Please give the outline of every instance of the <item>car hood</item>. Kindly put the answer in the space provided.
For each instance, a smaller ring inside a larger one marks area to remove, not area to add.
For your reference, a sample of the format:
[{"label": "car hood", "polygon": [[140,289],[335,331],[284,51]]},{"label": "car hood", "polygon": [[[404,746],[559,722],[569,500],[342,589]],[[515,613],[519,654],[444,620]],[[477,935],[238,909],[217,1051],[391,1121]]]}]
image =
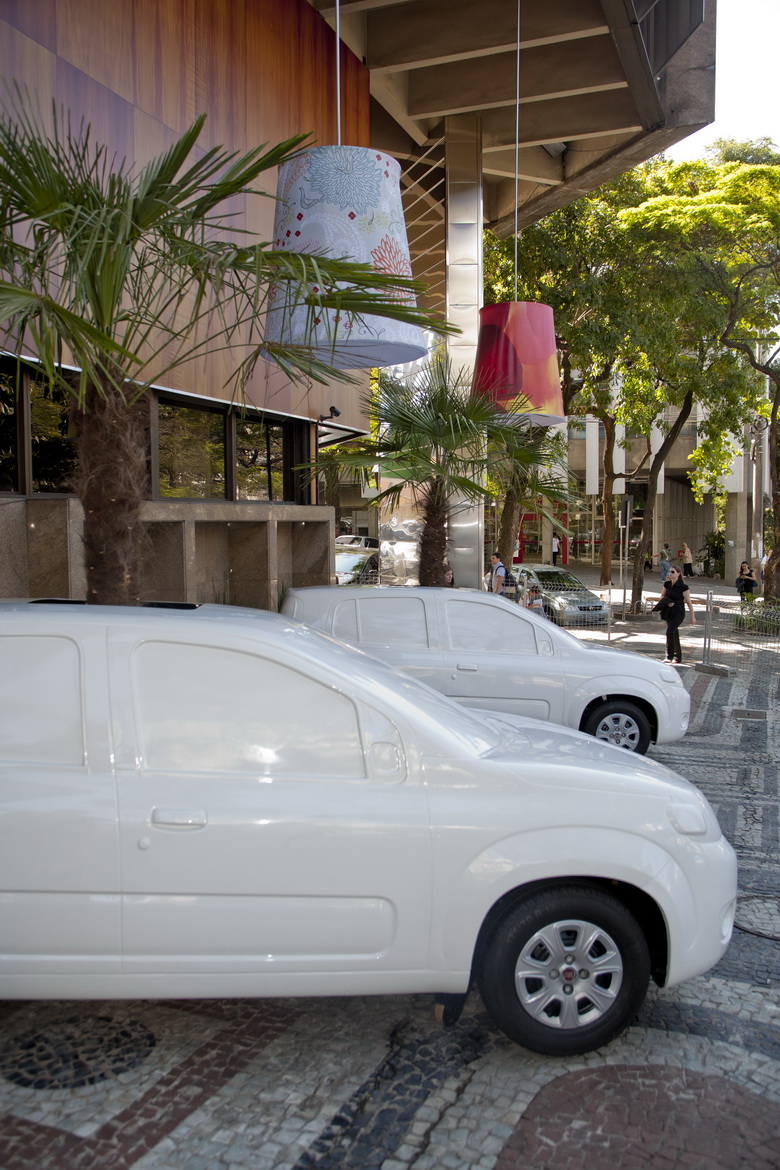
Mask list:
[{"label": "car hood", "polygon": [[489,752],[489,758],[510,768],[517,764],[522,765],[525,777],[534,774],[534,762],[538,767],[539,782],[544,783],[545,777],[566,775],[571,784],[580,773],[583,783],[592,789],[618,792],[648,790],[657,791],[660,785],[680,793],[700,795],[696,787],[675,772],[656,761],[596,739],[592,736],[543,721],[497,712],[481,712],[487,720],[501,735],[501,744]]},{"label": "car hood", "polygon": [[578,590],[574,589],[560,589],[553,586],[545,587],[543,584],[540,588],[542,593],[548,597],[563,598],[576,603],[599,604],[603,604],[600,598],[589,590],[585,589]]}]

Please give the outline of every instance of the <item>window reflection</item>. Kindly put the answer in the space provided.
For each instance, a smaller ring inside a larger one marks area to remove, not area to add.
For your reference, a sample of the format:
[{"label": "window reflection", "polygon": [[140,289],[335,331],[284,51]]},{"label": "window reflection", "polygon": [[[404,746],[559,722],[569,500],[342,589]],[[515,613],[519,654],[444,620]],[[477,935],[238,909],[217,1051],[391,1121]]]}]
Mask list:
[{"label": "window reflection", "polygon": [[31,380],[29,384],[31,423],[32,489],[36,493],[66,493],[72,490],[71,484],[75,465],[75,446],[68,438],[70,407],[70,396],[62,389],[52,387],[45,382]]},{"label": "window reflection", "polygon": [[283,448],[283,426],[241,418],[236,420],[236,486],[238,499],[280,501],[284,499]]},{"label": "window reflection", "polygon": [[0,375],[0,491],[11,492],[18,490],[18,471],[16,445],[16,397],[13,379],[6,375]]},{"label": "window reflection", "polygon": [[214,412],[175,406],[160,402],[159,407],[159,488],[161,497],[206,498],[224,499],[226,494],[225,473],[225,416]]}]

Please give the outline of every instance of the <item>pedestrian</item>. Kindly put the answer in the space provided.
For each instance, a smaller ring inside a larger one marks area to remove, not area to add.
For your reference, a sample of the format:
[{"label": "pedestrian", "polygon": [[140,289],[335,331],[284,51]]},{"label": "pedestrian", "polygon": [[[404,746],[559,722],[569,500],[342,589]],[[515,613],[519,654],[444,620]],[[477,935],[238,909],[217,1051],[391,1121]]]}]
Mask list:
[{"label": "pedestrian", "polygon": [[506,577],[506,570],[497,551],[491,554],[492,575],[491,576],[491,589],[494,593],[503,595]]},{"label": "pedestrian", "polygon": [[686,603],[689,609],[691,625],[696,625],[696,620],[689,589],[678,566],[671,565],[661,598],[654,608],[666,623],[666,656],[663,662],[680,665],[682,661],[681,645],[679,635],[679,628],[684,620]]},{"label": "pedestrian", "polygon": [[766,568],[768,562],[771,557],[772,553],[772,549],[766,550],[765,551],[761,561],[760,575],[762,583],[764,581]]},{"label": "pedestrian", "polygon": [[525,603],[526,607],[544,616],[544,606],[542,597],[538,586],[532,585],[529,588]]},{"label": "pedestrian", "polygon": [[443,581],[445,587],[455,587],[454,578],[454,573],[452,567],[447,564],[444,569],[444,574]]},{"label": "pedestrian", "polygon": [[558,533],[553,530],[551,543],[552,557],[552,562],[553,566],[557,566],[557,560],[560,549],[560,539]]},{"label": "pedestrian", "polygon": [[683,565],[683,574],[687,577],[694,577],[693,566],[693,555],[686,542],[683,542],[680,555]]},{"label": "pedestrian", "polygon": [[737,589],[740,595],[740,600],[744,601],[746,596],[751,598],[759,585],[754,572],[748,561],[742,561],[740,567],[735,583]]},{"label": "pedestrian", "polygon": [[668,542],[664,542],[658,554],[659,571],[662,585],[664,584],[668,576],[671,561],[670,552],[670,547]]}]

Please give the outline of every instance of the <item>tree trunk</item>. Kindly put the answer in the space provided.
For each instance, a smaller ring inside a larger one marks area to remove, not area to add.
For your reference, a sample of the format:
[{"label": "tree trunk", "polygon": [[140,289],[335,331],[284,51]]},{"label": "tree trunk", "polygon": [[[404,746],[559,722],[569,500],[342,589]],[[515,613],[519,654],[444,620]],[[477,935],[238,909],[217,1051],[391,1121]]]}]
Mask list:
[{"label": "tree trunk", "polygon": [[614,538],[613,485],[616,477],[614,469],[614,448],[616,427],[614,418],[608,414],[598,416],[600,422],[604,425],[605,433],[603,461],[603,480],[602,503],[604,524],[600,572],[600,585],[606,586],[611,584],[612,568],[612,549]]},{"label": "tree trunk", "polygon": [[500,518],[497,550],[504,566],[511,567],[513,561],[516,541],[518,537],[521,505],[518,493],[511,488],[507,490]]},{"label": "tree trunk", "polygon": [[440,480],[434,479],[428,483],[422,503],[422,515],[424,525],[419,544],[419,581],[421,586],[443,586],[447,547],[447,523],[449,508],[446,492]]},{"label": "tree trunk", "polygon": [[691,412],[693,404],[693,394],[689,391],[683,400],[678,416],[651,461],[648,474],[647,496],[638,547],[634,555],[631,605],[635,613],[642,600],[645,559],[651,537],[656,542],[656,546],[660,545],[660,534],[652,533],[652,519],[657,497],[657,486],[661,468],[678,437]]},{"label": "tree trunk", "polygon": [[770,424],[768,431],[768,455],[773,528],[773,546],[770,558],[764,570],[764,583],[763,587],[764,597],[777,598],[780,594],[778,587],[778,569],[780,565],[780,485],[778,473],[778,439],[777,432],[780,403],[780,377],[770,373],[774,386]]},{"label": "tree trunk", "polygon": [[148,494],[148,402],[146,397],[131,405],[110,386],[89,388],[84,410],[79,419],[78,455],[74,486],[84,509],[84,549],[87,584],[88,604],[137,605],[141,604],[141,564],[147,535],[140,519],[140,509]]}]

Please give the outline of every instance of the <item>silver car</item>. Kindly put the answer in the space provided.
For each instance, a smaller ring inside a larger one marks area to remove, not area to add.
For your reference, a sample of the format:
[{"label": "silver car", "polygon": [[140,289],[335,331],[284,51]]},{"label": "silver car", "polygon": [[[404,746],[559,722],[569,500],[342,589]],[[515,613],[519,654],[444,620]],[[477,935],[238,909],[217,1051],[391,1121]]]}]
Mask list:
[{"label": "silver car", "polygon": [[530,588],[536,586],[541,594],[545,615],[560,626],[584,626],[607,625],[609,614],[608,603],[603,601],[566,568],[542,564],[514,566],[514,571],[523,594],[526,595]]}]

